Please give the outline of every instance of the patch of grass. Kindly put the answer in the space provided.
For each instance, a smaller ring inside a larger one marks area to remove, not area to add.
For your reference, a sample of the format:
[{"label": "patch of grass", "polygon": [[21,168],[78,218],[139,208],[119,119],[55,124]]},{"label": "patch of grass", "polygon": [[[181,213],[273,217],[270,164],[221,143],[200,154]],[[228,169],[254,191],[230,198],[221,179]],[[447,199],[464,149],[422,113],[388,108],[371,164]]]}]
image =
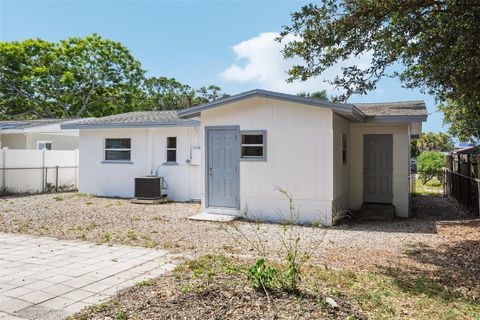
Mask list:
[{"label": "patch of grass", "polygon": [[154,240],[148,240],[144,242],[143,247],[148,248],[156,248],[158,246],[158,242]]},{"label": "patch of grass", "polygon": [[[353,305],[354,309],[374,319],[419,319],[423,320],[440,319],[477,319],[480,312],[480,303],[470,300],[451,293],[433,280],[424,275],[418,275],[409,281],[399,281],[400,271],[384,274],[373,272],[356,272],[349,270],[330,270],[318,267],[309,267],[304,273],[305,278],[299,295],[292,295],[291,299],[301,298],[302,292],[314,292],[318,297],[319,305],[324,305],[324,298],[328,296],[333,297],[340,304],[347,302]],[[175,276],[180,279],[197,279],[197,282],[183,281],[181,292],[191,294],[201,294],[208,291],[209,283],[215,283],[215,281],[225,281],[225,275],[233,274],[242,275],[246,284],[248,280],[244,276],[246,269],[244,265],[233,262],[224,256],[207,255],[186,262],[175,269]]]},{"label": "patch of grass", "polygon": [[131,230],[127,232],[127,238],[131,240],[137,240],[137,236],[135,231],[133,230]]},{"label": "patch of grass", "polygon": [[162,248],[167,249],[180,248],[180,246],[177,242],[173,242],[165,241],[162,244]]},{"label": "patch of grass", "polygon": [[72,194],[75,196],[81,198],[90,198],[94,196],[88,194],[79,192],[76,192]]},{"label": "patch of grass", "polygon": [[122,311],[115,314],[115,319],[118,320],[123,320],[127,319],[128,315],[126,311]]},{"label": "patch of grass", "polygon": [[53,199],[57,201],[63,201],[64,199],[64,197],[60,196],[54,196]]},{"label": "patch of grass", "polygon": [[417,178],[415,182],[415,194],[420,195],[438,195],[443,193],[443,183],[438,180],[435,178],[429,181],[425,184],[423,184],[422,180]]},{"label": "patch of grass", "polygon": [[137,282],[135,285],[139,287],[150,286],[154,283],[150,280],[142,280],[144,281]]},{"label": "patch of grass", "polygon": [[309,225],[313,228],[317,228],[321,227],[321,222],[317,220],[318,221],[314,221]]},{"label": "patch of grass", "polygon": [[372,272],[362,273],[348,271],[316,270],[311,275],[314,281],[310,285],[317,293],[331,295],[337,297],[348,297],[350,301],[353,301],[357,308],[364,313],[369,314],[376,319],[453,319],[476,319],[475,314],[480,314],[480,304],[452,295],[443,287],[435,283],[435,281],[423,275],[416,276],[407,283],[398,280],[399,273],[392,273],[385,275]]},{"label": "patch of grass", "polygon": [[103,243],[110,243],[112,239],[112,237],[110,233],[109,232],[105,232],[103,236]]}]

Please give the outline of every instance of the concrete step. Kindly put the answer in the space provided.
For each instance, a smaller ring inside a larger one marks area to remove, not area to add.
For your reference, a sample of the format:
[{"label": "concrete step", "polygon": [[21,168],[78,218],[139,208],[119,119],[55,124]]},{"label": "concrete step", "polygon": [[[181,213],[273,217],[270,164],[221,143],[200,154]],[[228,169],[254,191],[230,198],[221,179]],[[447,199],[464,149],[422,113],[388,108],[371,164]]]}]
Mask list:
[{"label": "concrete step", "polygon": [[365,203],[358,212],[357,215],[358,218],[372,220],[393,220],[395,217],[395,206],[388,204],[377,204]]}]

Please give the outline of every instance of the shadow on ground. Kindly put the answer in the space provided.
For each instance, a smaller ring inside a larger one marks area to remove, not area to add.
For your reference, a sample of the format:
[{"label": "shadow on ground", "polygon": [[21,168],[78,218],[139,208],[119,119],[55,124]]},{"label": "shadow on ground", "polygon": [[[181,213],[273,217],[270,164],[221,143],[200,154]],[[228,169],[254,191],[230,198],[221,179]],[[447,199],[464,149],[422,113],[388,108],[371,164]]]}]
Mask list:
[{"label": "shadow on ground", "polygon": [[[456,241],[452,243],[445,244],[437,248],[426,246],[417,246],[407,251],[406,254],[415,263],[391,268],[385,268],[384,271],[393,278],[398,287],[404,291],[413,294],[422,294],[434,297],[439,297],[447,301],[452,301],[455,299],[462,299],[476,302],[480,304],[480,283],[479,279],[480,271],[480,240],[469,239],[462,241]],[[466,237],[471,236],[475,236],[472,232],[477,232],[476,238],[480,229],[467,231]]]},{"label": "shadow on ground", "polygon": [[382,221],[362,220],[356,219],[348,220],[334,228],[340,229],[361,231],[384,232],[415,233],[437,233],[436,223],[439,221],[452,220],[462,220],[470,218],[460,209],[458,204],[454,200],[446,198],[442,196],[428,195],[418,195],[411,198],[410,206],[411,210],[411,217],[407,218],[396,218],[392,220]]}]

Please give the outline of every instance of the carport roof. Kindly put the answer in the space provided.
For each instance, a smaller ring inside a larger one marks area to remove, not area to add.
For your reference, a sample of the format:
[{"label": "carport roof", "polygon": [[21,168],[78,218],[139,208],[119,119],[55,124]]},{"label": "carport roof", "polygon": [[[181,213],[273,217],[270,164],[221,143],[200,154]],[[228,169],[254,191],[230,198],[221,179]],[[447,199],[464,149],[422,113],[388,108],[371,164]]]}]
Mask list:
[{"label": "carport roof", "polygon": [[153,127],[187,127],[198,126],[200,125],[199,121],[182,119],[177,116],[177,112],[173,110],[167,111],[146,111],[132,112],[120,114],[97,118],[82,119],[71,123],[61,125],[61,129],[90,129],[113,128],[130,128]]}]

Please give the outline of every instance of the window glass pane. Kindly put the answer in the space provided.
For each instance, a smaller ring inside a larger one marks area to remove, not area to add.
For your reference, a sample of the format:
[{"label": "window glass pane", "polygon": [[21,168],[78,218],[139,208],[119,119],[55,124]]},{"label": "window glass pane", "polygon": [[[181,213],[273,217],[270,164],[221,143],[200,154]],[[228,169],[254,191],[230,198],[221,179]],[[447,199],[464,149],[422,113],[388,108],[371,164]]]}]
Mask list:
[{"label": "window glass pane", "polygon": [[131,139],[106,139],[105,148],[108,149],[130,149],[131,145]]},{"label": "window glass pane", "polygon": [[52,150],[52,143],[45,143],[45,148],[48,150]]},{"label": "window glass pane", "polygon": [[263,144],[263,135],[261,134],[246,134],[242,135],[242,144]]},{"label": "window glass pane", "polygon": [[113,160],[126,161],[130,161],[131,152],[129,151],[120,151],[106,150],[105,153],[105,160]]},{"label": "window glass pane", "polygon": [[176,150],[167,150],[167,162],[176,162]]},{"label": "window glass pane", "polygon": [[263,155],[263,147],[259,146],[252,147],[250,146],[242,146],[242,157],[262,157]]},{"label": "window glass pane", "polygon": [[167,137],[167,148],[176,148],[177,144],[176,137]]}]

